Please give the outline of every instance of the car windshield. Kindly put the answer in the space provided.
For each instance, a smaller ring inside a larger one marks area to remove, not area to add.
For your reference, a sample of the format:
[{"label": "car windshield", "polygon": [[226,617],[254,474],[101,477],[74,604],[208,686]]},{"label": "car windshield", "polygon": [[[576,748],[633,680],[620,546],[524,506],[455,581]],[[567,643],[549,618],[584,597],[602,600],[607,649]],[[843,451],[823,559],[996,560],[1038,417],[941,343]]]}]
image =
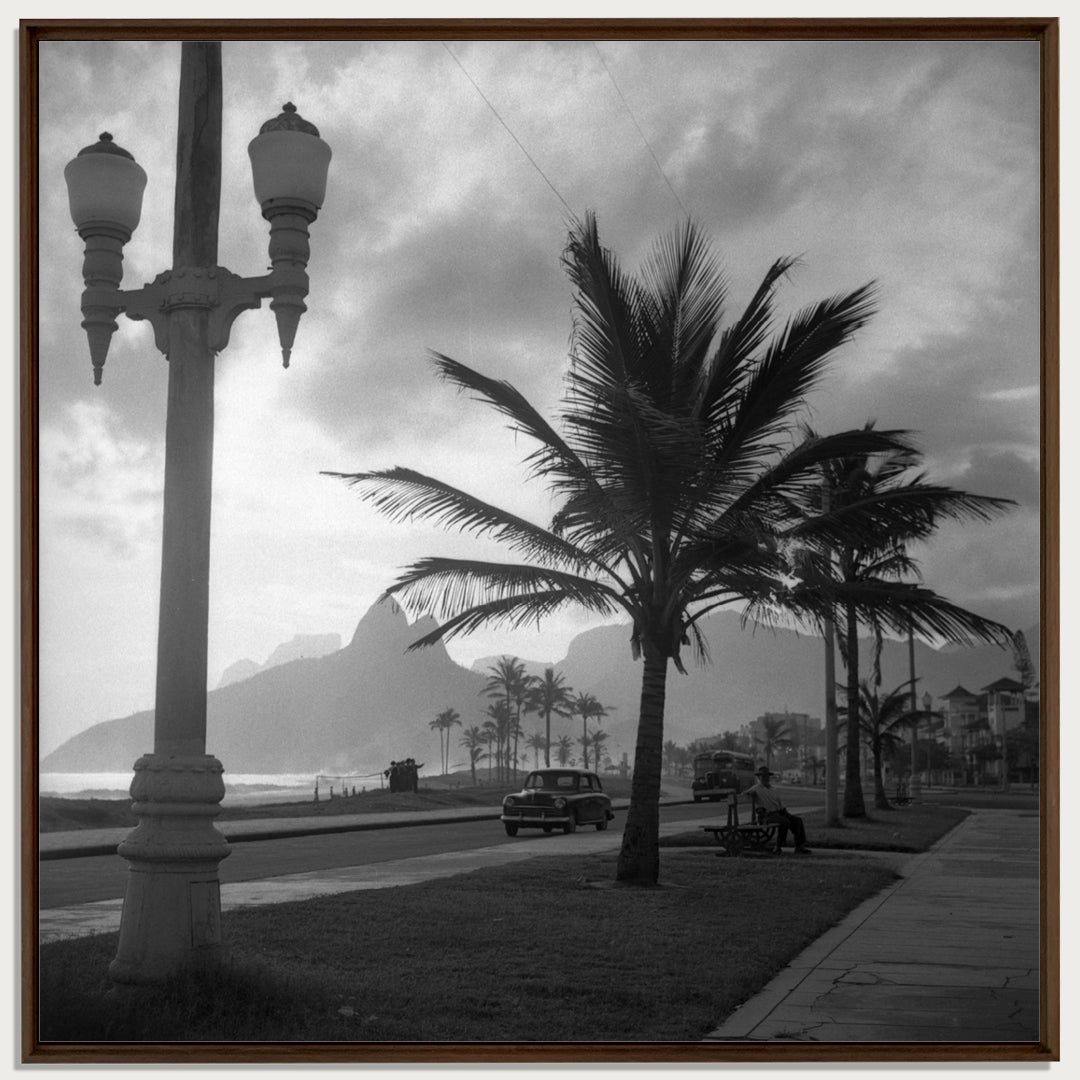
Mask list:
[{"label": "car windshield", "polygon": [[524,785],[526,790],[555,790],[572,791],[577,790],[579,778],[577,773],[552,771],[550,772],[534,772],[527,777]]}]

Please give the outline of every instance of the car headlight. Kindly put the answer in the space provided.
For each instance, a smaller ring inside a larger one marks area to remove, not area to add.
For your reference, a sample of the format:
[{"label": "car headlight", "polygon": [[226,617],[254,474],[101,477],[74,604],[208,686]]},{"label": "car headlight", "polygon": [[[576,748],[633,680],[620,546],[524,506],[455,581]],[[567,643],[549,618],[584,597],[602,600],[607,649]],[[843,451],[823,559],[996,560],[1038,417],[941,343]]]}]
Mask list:
[{"label": "car headlight", "polygon": [[508,796],[504,798],[503,803],[504,806],[513,806],[517,804],[517,800],[512,796]]},{"label": "car headlight", "polygon": [[553,805],[556,809],[561,810],[565,808],[567,804],[566,799],[562,798],[556,798],[553,803]]}]

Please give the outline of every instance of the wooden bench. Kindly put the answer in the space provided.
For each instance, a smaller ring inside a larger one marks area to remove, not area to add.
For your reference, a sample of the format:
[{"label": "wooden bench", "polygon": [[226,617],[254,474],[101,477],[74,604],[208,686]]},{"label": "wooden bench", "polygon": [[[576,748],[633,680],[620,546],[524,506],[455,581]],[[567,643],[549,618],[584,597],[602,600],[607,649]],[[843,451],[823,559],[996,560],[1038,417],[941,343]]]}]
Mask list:
[{"label": "wooden bench", "polygon": [[891,801],[898,806],[906,806],[913,802],[906,784],[901,783],[897,785],[896,793]]},{"label": "wooden bench", "polygon": [[728,802],[727,821],[725,825],[703,825],[701,829],[712,834],[719,845],[724,849],[723,854],[730,856],[738,855],[745,851],[776,851],[778,824],[765,821],[766,813],[763,807],[757,806],[755,799],[751,811],[751,820],[746,823],[739,823],[737,796],[731,795]]}]

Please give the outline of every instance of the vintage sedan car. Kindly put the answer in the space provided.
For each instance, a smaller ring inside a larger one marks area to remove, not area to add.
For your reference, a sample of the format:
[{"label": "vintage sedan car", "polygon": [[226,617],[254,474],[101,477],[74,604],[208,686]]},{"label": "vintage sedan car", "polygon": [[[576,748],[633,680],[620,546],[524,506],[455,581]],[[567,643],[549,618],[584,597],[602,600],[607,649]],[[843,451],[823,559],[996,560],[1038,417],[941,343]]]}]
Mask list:
[{"label": "vintage sedan car", "polygon": [[507,835],[515,836],[520,828],[540,828],[549,833],[558,827],[565,833],[572,833],[580,826],[593,824],[598,831],[603,831],[614,817],[610,797],[603,792],[600,778],[589,770],[567,767],[552,767],[529,772],[521,792],[505,796],[501,816]]}]

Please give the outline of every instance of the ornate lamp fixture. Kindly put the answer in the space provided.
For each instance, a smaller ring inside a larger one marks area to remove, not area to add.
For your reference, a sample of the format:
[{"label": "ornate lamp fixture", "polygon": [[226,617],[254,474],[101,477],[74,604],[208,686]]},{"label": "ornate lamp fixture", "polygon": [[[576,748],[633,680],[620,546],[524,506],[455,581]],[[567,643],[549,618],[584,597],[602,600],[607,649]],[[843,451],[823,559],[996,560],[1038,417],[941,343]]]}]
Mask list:
[{"label": "ornate lamp fixture", "polygon": [[232,323],[241,311],[260,307],[262,298],[270,298],[277,322],[284,367],[288,367],[297,328],[308,290],[309,225],[314,222],[324,200],[331,150],[316,128],[299,116],[294,105],[286,103],[281,114],[262,125],[259,135],[249,144],[255,194],[270,225],[270,274],[244,279],[221,267],[186,267],[160,273],[154,281],[137,290],[121,290],[123,249],[139,222],[146,175],[129,152],[116,145],[107,131],[97,143],[83,149],[65,168],[72,219],[85,243],[83,274],[85,285],[81,305],[90,348],[95,384],[99,384],[118,314],[151,321],[159,350],[168,353],[168,314],[180,307],[198,307],[210,309],[210,348],[217,353],[227,345]]}]

